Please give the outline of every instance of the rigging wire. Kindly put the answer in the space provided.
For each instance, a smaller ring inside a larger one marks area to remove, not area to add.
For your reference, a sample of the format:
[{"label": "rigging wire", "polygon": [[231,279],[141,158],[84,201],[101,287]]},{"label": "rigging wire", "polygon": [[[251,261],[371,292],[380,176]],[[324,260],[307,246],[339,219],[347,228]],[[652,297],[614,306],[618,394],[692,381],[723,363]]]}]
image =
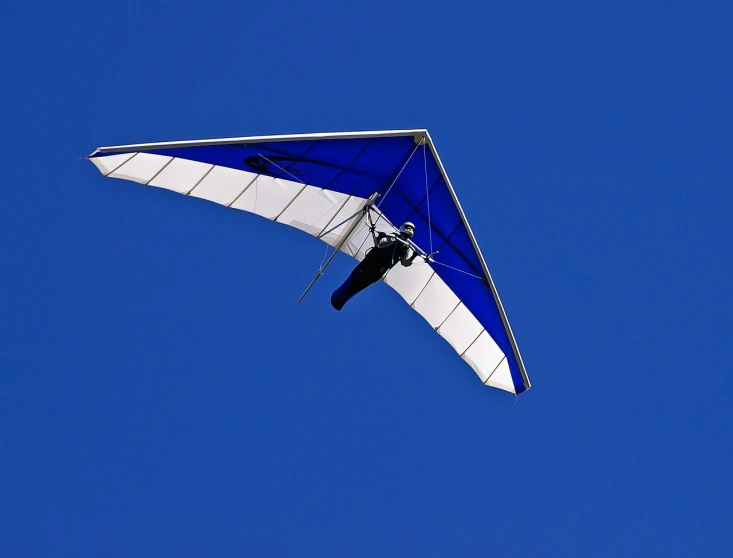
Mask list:
[{"label": "rigging wire", "polygon": [[258,154],[258,155],[284,172],[295,179],[297,181],[304,185],[307,185],[304,181],[299,178],[291,173],[286,169],[276,163],[265,156],[259,153]]},{"label": "rigging wire", "polygon": [[328,243],[324,243],[326,244],[326,249],[321,262],[319,266],[319,269],[322,269],[324,265],[324,263],[328,254],[330,246]]},{"label": "rigging wire", "polygon": [[[429,187],[427,171],[427,163],[426,142],[424,137],[415,147],[406,161],[392,182],[384,195],[376,205],[378,210],[381,204],[386,198],[409,163],[421,144],[423,149],[425,185],[426,187],[426,201],[428,217],[428,229],[429,235],[430,255],[435,254],[433,250],[431,214],[429,196]],[[461,273],[484,281],[485,278],[438,261],[430,257],[430,262],[437,264]],[[263,155],[258,153],[258,155],[284,172],[299,182],[305,185],[306,183],[275,162]],[[379,211],[376,221],[372,222],[370,212],[368,212],[371,230],[376,230],[376,225],[383,216],[383,212]],[[329,250],[329,246],[327,242],[326,251],[322,259],[321,266],[322,267]],[[369,235],[368,234],[359,248],[360,249],[367,240]]]},{"label": "rigging wire", "polygon": [[402,166],[396,177],[394,179],[384,195],[376,206],[379,209],[381,205],[389,194],[391,190],[397,181],[417,150],[420,146],[425,140],[423,137],[420,142],[415,147],[411,153],[407,160]]},{"label": "rigging wire", "polygon": [[428,215],[428,226],[429,236],[430,252],[428,253],[433,253],[432,231],[431,220],[431,216],[429,194],[427,167],[426,142],[423,142],[424,168],[425,179],[426,193],[427,211]]},{"label": "rigging wire", "polygon": [[445,267],[464,274],[475,278],[484,281],[485,277],[480,276],[460,269],[438,261],[432,258],[429,262],[441,265]]}]

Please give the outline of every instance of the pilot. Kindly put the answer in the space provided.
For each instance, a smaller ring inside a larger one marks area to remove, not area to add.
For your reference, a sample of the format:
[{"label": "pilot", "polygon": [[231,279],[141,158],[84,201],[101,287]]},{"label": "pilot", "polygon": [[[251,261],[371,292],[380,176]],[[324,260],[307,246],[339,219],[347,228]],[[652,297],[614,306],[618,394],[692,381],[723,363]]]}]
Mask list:
[{"label": "pilot", "polygon": [[374,241],[374,247],[368,250],[363,260],[358,264],[340,287],[334,291],[331,297],[331,304],[337,310],[341,310],[346,303],[355,295],[380,279],[393,267],[399,262],[406,267],[410,267],[418,254],[409,245],[408,240],[413,236],[415,229],[414,223],[406,222],[401,225],[397,234],[380,232],[376,235],[372,229]]}]

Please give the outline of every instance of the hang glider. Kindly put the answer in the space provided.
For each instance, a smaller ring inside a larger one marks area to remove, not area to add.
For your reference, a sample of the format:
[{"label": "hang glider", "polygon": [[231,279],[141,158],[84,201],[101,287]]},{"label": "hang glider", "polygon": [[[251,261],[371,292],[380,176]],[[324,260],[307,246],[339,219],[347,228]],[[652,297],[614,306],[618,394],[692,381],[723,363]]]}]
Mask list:
[{"label": "hang glider", "polygon": [[530,388],[530,383],[501,301],[481,252],[427,130],[410,130],[265,136],[100,147],[88,157],[104,176],[129,180],[204,199],[301,229],[360,261],[374,244],[368,227],[375,224],[378,231],[393,232],[402,222],[409,221],[417,226],[412,242],[423,257],[409,267],[395,266],[383,280],[434,328],[472,368],[484,384],[518,394]]}]

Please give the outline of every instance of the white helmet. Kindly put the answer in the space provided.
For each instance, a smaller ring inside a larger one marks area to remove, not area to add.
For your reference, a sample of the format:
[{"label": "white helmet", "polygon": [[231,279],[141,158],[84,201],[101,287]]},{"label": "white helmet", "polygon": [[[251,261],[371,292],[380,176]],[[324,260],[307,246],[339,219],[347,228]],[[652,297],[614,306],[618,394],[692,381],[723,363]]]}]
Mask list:
[{"label": "white helmet", "polygon": [[401,225],[401,226],[399,230],[400,234],[405,235],[407,238],[411,238],[413,236],[415,229],[415,225],[410,222],[406,222]]}]

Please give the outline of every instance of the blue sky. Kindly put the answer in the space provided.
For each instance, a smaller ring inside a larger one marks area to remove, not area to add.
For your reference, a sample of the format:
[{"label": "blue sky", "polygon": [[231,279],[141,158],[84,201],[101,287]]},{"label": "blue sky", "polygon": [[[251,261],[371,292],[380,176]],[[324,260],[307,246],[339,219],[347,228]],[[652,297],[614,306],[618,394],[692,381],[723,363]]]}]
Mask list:
[{"label": "blue sky", "polygon": [[[0,26],[3,84],[0,246],[4,271],[0,277],[0,552],[5,556],[185,556],[724,555],[731,548],[731,376],[733,205],[733,73],[732,4],[725,2],[545,2],[193,3],[148,1],[109,5],[87,2],[8,5]],[[534,387],[516,402],[510,394],[486,388],[446,344],[384,284],[364,292],[339,314],[327,299],[354,264],[340,256],[301,305],[295,304],[323,256],[323,245],[306,235],[247,214],[132,183],[105,179],[83,158],[100,145],[249,135],[419,127],[429,129],[482,248],[514,329]]]}]

